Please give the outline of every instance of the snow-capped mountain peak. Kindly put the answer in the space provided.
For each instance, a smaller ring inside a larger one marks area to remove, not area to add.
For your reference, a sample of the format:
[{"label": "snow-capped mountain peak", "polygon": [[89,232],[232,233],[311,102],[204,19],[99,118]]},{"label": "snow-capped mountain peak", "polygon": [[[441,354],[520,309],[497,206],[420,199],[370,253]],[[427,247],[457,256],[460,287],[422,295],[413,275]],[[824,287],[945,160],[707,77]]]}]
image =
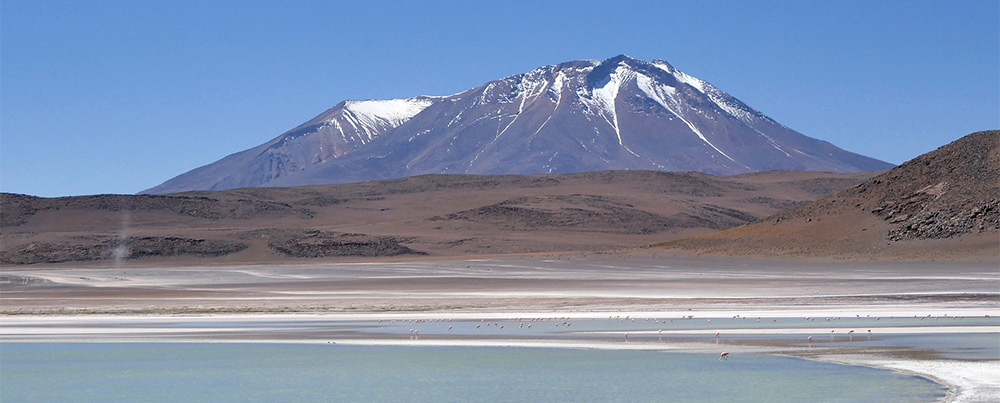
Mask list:
[{"label": "snow-capped mountain peak", "polygon": [[892,165],[845,151],[828,143],[812,139],[778,123],[711,84],[686,73],[659,59],[648,62],[621,55],[601,61],[581,60],[545,66],[493,81],[450,96],[342,102],[311,120],[266,143],[179,176],[146,192],[161,193],[200,189],[340,183],[432,173],[528,174],[623,169],[698,171],[714,174],[729,174],[778,169],[836,171],[840,172],[886,169]]}]

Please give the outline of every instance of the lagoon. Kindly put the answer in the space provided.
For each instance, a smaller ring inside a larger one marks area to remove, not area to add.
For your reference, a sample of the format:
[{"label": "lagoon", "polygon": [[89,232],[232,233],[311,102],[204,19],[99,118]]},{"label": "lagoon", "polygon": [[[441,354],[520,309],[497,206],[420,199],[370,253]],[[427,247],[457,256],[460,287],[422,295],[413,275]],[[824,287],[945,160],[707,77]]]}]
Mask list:
[{"label": "lagoon", "polygon": [[24,343],[0,343],[0,400],[7,402],[79,401],[160,402],[173,401],[204,402],[361,401],[751,401],[791,402],[806,401],[934,401],[945,397],[945,388],[924,378],[871,368],[824,363],[796,358],[757,354],[737,354],[726,362],[711,354],[640,351],[494,347],[356,346],[325,344],[231,343]]}]

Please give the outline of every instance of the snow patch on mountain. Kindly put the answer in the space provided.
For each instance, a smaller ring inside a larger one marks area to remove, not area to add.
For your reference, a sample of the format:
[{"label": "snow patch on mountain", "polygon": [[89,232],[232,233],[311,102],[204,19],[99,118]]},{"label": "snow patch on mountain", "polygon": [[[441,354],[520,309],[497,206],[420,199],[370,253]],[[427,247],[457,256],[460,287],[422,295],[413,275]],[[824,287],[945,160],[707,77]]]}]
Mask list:
[{"label": "snow patch on mountain", "polygon": [[675,70],[673,75],[678,81],[689,85],[695,88],[700,92],[705,93],[707,83],[697,78],[691,76],[679,70]]},{"label": "snow patch on mountain", "polygon": [[751,126],[755,120],[763,116],[763,114],[756,110],[747,108],[734,100],[722,91],[711,84],[705,81],[687,74],[662,61],[657,60],[650,64],[672,75],[679,82],[689,85],[705,95],[724,112]]},{"label": "snow patch on mountain", "polygon": [[608,124],[612,126],[617,136],[618,142],[623,148],[634,156],[638,157],[640,156],[624,144],[621,131],[619,127],[618,115],[616,103],[617,97],[622,85],[635,75],[634,71],[625,66],[619,65],[605,78],[601,82],[597,83],[592,91],[592,95],[591,100],[595,102],[590,106],[597,106],[601,116]]},{"label": "snow patch on mountain", "polygon": [[667,105],[668,99],[671,104],[676,105],[677,102],[674,96],[676,92],[676,88],[665,84],[659,85],[656,83],[654,79],[642,74],[637,74],[636,79],[637,85],[647,96],[655,101],[665,108],[670,109]]},{"label": "snow patch on mountain", "polygon": [[736,162],[735,160],[710,142],[702,132],[693,124],[682,115],[680,106],[675,97],[676,88],[663,84],[657,84],[654,79],[642,74],[637,74],[636,77],[637,86],[650,98],[678,117],[684,123],[703,141],[716,151],[731,161]]},{"label": "snow patch on mountain", "polygon": [[351,112],[359,120],[363,123],[370,126],[381,126],[398,127],[434,103],[431,99],[424,97],[417,98],[381,100],[347,101],[343,109]]}]

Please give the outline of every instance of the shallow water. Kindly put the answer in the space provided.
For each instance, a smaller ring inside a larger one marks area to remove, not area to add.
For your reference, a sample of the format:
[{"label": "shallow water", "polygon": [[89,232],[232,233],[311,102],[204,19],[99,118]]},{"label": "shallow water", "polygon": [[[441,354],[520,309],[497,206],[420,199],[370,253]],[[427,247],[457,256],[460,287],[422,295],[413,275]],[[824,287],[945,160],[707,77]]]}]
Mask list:
[{"label": "shallow water", "polygon": [[925,379],[871,368],[838,365],[791,358],[751,354],[734,355],[729,361],[719,361],[716,355],[660,352],[480,347],[418,347],[213,343],[0,343],[0,399],[4,402],[95,401],[241,401],[273,402],[290,401],[699,401],[765,401],[780,402],[825,401],[909,402],[932,401],[945,395],[942,387]]},{"label": "shallow water", "polygon": [[[714,343],[723,346],[730,344],[776,344],[801,347],[895,347],[926,352],[940,358],[955,359],[1000,360],[1000,335],[994,332],[936,333],[935,329],[947,330],[946,326],[986,327],[995,328],[1000,325],[1000,318],[972,317],[922,320],[918,318],[851,318],[829,320],[797,318],[762,319],[759,323],[756,318],[670,319],[546,319],[436,320],[424,321],[412,320],[353,321],[323,319],[238,321],[187,321],[183,319],[146,323],[109,323],[105,325],[117,328],[186,330],[195,329],[219,329],[220,333],[199,333],[204,338],[232,341],[240,337],[247,341],[258,339],[285,340],[333,341],[358,338],[373,338],[389,340],[497,339],[550,340],[588,340],[625,341],[624,334],[629,331],[629,341],[693,342]],[[893,327],[915,327],[926,333],[900,333]],[[786,333],[783,329],[814,329],[815,332]],[[227,328],[251,329],[242,333],[224,332]],[[766,330],[766,333],[747,333],[758,330]],[[856,331],[854,335],[847,334],[848,329]]]}]

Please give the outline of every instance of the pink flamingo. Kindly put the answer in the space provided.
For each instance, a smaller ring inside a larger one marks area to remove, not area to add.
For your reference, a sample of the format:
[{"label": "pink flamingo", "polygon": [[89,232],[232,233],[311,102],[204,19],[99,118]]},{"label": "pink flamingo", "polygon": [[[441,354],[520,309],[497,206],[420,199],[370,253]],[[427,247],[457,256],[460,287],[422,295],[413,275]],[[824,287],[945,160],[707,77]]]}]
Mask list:
[{"label": "pink flamingo", "polygon": [[728,360],[729,352],[722,352],[720,355],[719,359],[720,361],[724,360]]}]

